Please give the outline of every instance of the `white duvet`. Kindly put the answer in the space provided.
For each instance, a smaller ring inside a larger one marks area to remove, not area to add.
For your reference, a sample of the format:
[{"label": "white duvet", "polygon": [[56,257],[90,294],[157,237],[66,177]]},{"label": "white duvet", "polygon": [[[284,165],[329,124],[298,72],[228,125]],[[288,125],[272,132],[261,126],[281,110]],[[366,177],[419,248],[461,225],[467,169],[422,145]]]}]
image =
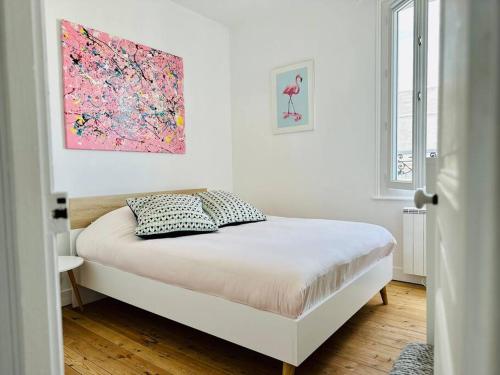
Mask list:
[{"label": "white duvet", "polygon": [[127,206],[104,215],[79,234],[76,245],[78,254],[88,260],[177,286],[213,295],[292,318],[295,318],[322,301],[346,283],[378,260],[390,254],[396,244],[393,236],[384,228],[371,224],[330,220],[269,217],[267,221],[220,228],[218,232],[170,238],[144,240],[135,236],[136,218]]}]

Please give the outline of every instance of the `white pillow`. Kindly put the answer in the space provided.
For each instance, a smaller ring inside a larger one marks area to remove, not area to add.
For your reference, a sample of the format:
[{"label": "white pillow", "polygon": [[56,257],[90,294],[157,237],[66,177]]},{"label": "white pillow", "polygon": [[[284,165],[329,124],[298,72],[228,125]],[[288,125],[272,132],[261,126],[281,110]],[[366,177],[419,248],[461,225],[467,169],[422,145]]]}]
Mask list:
[{"label": "white pillow", "polygon": [[127,204],[134,213],[138,224],[135,232],[137,236],[144,238],[153,238],[164,237],[174,233],[182,232],[187,235],[190,232],[212,232],[218,229],[216,223],[202,210],[202,203],[199,197],[190,195],[174,194],[162,194],[158,195],[127,199]]},{"label": "white pillow", "polygon": [[203,208],[211,217],[219,227],[226,225],[238,223],[244,223],[262,221],[266,220],[266,216],[259,210],[250,204],[242,200],[235,195],[231,193],[223,191],[209,191],[196,194],[201,198],[203,204]]}]

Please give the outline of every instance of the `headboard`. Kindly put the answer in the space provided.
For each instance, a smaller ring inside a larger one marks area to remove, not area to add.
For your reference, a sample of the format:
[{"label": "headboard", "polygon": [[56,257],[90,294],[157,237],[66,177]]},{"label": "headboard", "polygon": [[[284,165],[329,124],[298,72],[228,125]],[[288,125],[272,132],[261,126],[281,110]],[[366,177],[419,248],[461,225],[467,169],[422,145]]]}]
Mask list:
[{"label": "headboard", "polygon": [[194,189],[167,191],[156,192],[136,193],[118,195],[100,196],[76,198],[69,199],[70,228],[73,229],[85,228],[94,221],[105,214],[113,210],[117,209],[126,205],[126,198],[137,197],[158,194],[187,194],[191,195],[201,192],[207,191],[206,187],[205,188]]}]

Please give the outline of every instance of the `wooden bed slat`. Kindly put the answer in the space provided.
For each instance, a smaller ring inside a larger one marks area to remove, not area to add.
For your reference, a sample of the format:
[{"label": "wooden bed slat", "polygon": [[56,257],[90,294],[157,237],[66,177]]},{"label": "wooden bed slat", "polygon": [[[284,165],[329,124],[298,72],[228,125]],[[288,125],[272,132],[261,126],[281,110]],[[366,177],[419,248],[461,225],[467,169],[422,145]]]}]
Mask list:
[{"label": "wooden bed slat", "polygon": [[167,191],[139,193],[134,193],[118,195],[100,196],[91,197],[73,198],[69,200],[69,205],[70,223],[71,229],[85,228],[94,221],[105,214],[111,211],[125,206],[127,198],[159,194],[195,194],[201,192],[207,191],[206,187],[205,188],[191,189]]}]

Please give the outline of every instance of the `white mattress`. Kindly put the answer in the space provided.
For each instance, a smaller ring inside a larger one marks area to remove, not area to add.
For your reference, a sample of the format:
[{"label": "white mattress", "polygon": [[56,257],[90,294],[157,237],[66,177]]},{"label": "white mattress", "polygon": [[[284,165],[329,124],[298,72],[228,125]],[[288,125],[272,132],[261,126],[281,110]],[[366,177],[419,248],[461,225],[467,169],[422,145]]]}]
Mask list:
[{"label": "white mattress", "polygon": [[173,285],[213,295],[292,318],[296,318],[325,299],[347,282],[382,258],[389,255],[395,246],[395,239],[385,228],[371,224],[330,220],[269,217],[267,221],[220,228],[218,232],[170,238],[144,240],[133,235],[136,224],[135,216],[127,206],[104,215],[79,234],[76,245],[78,254],[85,259]]}]

